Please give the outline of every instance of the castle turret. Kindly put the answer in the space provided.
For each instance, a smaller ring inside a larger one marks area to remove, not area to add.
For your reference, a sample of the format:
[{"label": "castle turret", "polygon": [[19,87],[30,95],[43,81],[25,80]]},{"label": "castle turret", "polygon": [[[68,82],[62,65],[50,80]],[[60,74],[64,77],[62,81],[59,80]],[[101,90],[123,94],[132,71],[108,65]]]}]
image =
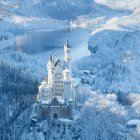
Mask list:
[{"label": "castle turret", "polygon": [[68,45],[68,41],[66,41],[66,43],[64,45],[64,60],[66,64],[66,67],[64,71],[63,72],[64,77],[64,81],[70,81],[71,79],[70,80],[71,76],[71,64],[70,63],[71,59],[70,52],[71,54],[71,49],[69,43]]},{"label": "castle turret", "polygon": [[70,70],[66,68],[63,72],[64,80],[64,98],[69,100],[70,99],[72,98],[72,94],[71,85]]},{"label": "castle turret", "polygon": [[67,40],[66,43],[64,45],[64,60],[66,63],[68,68],[70,68],[70,64],[71,56],[70,55],[71,49]]},{"label": "castle turret", "polygon": [[47,64],[48,74],[48,84],[53,84],[53,62],[54,64],[53,60],[53,56],[54,55],[50,54],[49,59]]},{"label": "castle turret", "polygon": [[70,54],[71,50],[69,45],[67,40],[66,43],[64,45],[64,60],[66,64],[66,67],[63,72],[64,82],[64,98],[69,100],[70,99],[72,98],[71,81],[71,72],[70,61],[71,59]]}]

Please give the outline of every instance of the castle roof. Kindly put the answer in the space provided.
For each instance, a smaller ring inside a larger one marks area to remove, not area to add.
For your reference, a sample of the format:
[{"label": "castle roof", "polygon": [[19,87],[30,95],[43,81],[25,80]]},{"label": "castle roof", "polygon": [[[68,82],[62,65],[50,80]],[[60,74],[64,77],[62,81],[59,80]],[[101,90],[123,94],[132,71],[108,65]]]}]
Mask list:
[{"label": "castle roof", "polygon": [[60,61],[59,59],[55,62],[54,66],[56,67]]},{"label": "castle roof", "polygon": [[67,48],[71,48],[70,47],[68,40],[66,40],[66,43],[65,43],[67,47]]},{"label": "castle roof", "polygon": [[54,63],[54,67],[57,67],[58,65],[62,67],[64,67],[64,65],[63,61],[62,61],[59,59],[55,61],[57,62]]},{"label": "castle roof", "polygon": [[50,52],[49,61],[52,61],[53,60],[53,56]]},{"label": "castle roof", "polygon": [[60,122],[65,123],[67,124],[74,123],[74,121],[69,119],[62,118],[57,120]]},{"label": "castle roof", "polygon": [[69,71],[70,73],[70,70],[66,68],[66,69],[63,70],[68,73]]},{"label": "castle roof", "polygon": [[54,96],[54,97],[47,99],[49,100],[41,101],[42,104],[53,104],[57,105],[60,104],[64,104],[64,99],[60,96]]},{"label": "castle roof", "polygon": [[140,127],[140,120],[138,119],[131,119],[133,120],[129,120],[127,123],[127,125],[139,125]]},{"label": "castle roof", "polygon": [[64,102],[64,99],[60,96],[56,96],[52,98],[50,103],[52,103],[54,100],[61,104],[65,103]]}]

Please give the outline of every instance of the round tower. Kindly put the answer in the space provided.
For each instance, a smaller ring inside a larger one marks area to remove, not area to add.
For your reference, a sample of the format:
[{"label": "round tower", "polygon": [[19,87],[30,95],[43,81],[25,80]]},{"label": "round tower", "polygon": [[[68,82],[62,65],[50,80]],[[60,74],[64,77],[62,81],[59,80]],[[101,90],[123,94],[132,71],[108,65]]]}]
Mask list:
[{"label": "round tower", "polygon": [[71,49],[67,40],[66,43],[64,45],[64,60],[66,63],[68,68],[70,69],[70,62],[71,58],[70,53],[71,53]]},{"label": "round tower", "polygon": [[66,70],[65,68],[63,72],[64,82],[63,80],[64,84],[64,98],[68,100],[72,98],[72,88],[71,83],[70,70],[66,68]]},{"label": "round tower", "polygon": [[71,68],[70,64],[71,56],[70,55],[71,49],[68,43],[68,41],[66,41],[66,43],[64,45],[64,60],[66,64],[66,68],[63,70],[64,84],[64,98],[69,100],[70,99],[72,98],[72,94],[71,83]]},{"label": "round tower", "polygon": [[47,64],[48,76],[48,84],[53,84],[53,62],[54,64],[53,60],[53,56],[54,55],[50,54],[49,59]]},{"label": "round tower", "polygon": [[71,59],[70,52],[71,54],[71,49],[69,44],[67,40],[66,43],[64,45],[64,60],[66,64],[66,68],[65,69],[63,72],[64,77],[64,81],[70,81],[71,79],[71,64],[70,63]]}]

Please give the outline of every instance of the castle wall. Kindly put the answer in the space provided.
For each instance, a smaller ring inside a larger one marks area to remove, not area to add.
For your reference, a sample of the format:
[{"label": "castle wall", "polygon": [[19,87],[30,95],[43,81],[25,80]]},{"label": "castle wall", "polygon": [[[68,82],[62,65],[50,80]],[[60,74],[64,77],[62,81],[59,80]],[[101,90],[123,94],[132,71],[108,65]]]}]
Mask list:
[{"label": "castle wall", "polygon": [[48,119],[46,120],[53,119],[54,119],[54,116],[56,116],[56,118],[71,118],[72,117],[71,108],[72,110],[71,106],[67,105],[68,106],[49,106],[51,105],[47,106],[44,106],[40,105],[39,110],[38,116],[39,114],[38,119],[40,120],[44,120]]}]

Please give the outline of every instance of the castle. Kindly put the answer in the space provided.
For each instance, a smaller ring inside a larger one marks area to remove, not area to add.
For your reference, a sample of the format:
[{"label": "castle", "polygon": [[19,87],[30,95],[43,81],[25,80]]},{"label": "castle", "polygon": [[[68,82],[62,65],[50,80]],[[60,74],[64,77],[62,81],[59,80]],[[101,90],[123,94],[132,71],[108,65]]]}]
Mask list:
[{"label": "castle", "polygon": [[71,49],[69,44],[67,40],[66,43],[64,45],[64,59],[63,61],[59,59],[55,56],[51,54],[50,54],[47,65],[48,74],[47,79],[43,81],[39,87],[39,92],[37,97],[38,107],[38,119],[49,119],[47,120],[54,119],[63,119],[61,118],[68,119],[72,119],[73,117],[73,108],[74,102],[73,87],[71,75],[71,55],[70,57]]}]

